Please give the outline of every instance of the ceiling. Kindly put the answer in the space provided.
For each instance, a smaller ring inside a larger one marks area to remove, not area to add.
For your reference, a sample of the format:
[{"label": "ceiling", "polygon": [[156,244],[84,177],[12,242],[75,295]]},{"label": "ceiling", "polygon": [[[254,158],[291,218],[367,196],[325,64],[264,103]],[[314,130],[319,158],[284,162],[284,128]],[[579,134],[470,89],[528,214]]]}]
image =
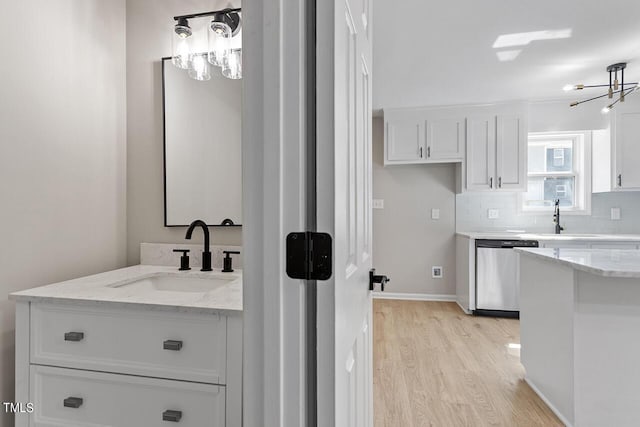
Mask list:
[{"label": "ceiling", "polygon": [[[545,0],[525,1],[503,0],[451,0],[438,2],[422,0],[374,0],[373,71],[374,108],[426,106],[518,100],[582,99],[601,94],[598,90],[564,94],[562,87],[567,84],[603,84],[608,82],[607,65],[618,62],[629,62],[625,75],[625,81],[640,81],[640,0]],[[497,37],[514,34],[518,36]]]}]

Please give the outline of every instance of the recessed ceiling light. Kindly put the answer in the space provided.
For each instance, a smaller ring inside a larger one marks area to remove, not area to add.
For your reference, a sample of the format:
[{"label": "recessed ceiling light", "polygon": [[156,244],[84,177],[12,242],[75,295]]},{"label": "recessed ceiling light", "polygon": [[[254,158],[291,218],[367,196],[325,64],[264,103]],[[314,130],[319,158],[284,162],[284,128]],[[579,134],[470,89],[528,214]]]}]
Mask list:
[{"label": "recessed ceiling light", "polygon": [[515,60],[519,55],[522,51],[523,50],[506,50],[504,51],[500,51],[496,52],[496,54],[498,58],[501,62],[506,62]]},{"label": "recessed ceiling light", "polygon": [[520,46],[525,46],[531,43],[532,41],[570,38],[572,35],[572,29],[568,28],[566,29],[537,31],[520,33],[516,33],[501,35],[497,38],[493,45],[495,49],[507,47]]}]

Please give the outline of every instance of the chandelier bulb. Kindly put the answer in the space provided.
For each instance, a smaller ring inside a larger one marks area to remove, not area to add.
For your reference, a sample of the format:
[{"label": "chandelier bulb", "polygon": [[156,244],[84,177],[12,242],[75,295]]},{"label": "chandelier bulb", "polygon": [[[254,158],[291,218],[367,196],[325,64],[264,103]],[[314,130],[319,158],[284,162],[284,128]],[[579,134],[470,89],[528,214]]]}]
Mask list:
[{"label": "chandelier bulb", "polygon": [[624,89],[620,91],[620,102],[625,102],[625,93]]},{"label": "chandelier bulb", "polygon": [[611,99],[613,98],[613,89],[610,85],[608,93],[608,98]]},{"label": "chandelier bulb", "polygon": [[601,111],[602,114],[608,114],[611,110],[613,107],[613,105],[610,105],[603,107]]},{"label": "chandelier bulb", "polygon": [[576,101],[574,103],[573,101],[570,105],[570,107],[573,107],[578,105],[580,103]]}]

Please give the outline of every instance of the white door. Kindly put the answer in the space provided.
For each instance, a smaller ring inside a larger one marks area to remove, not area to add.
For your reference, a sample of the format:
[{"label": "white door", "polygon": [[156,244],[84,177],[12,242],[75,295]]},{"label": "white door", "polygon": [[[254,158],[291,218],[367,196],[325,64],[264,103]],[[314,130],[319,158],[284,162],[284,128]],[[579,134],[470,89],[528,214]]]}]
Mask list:
[{"label": "white door", "polygon": [[524,190],[525,188],[527,146],[526,135],[526,125],[521,115],[514,115],[498,115],[496,122],[496,153],[497,180],[496,184],[498,189],[513,190]]},{"label": "white door", "polygon": [[422,127],[420,121],[409,114],[397,114],[389,113],[385,118],[386,159],[389,161],[416,161],[424,158],[424,141]]},{"label": "white door", "polygon": [[616,151],[616,183],[618,188],[627,189],[640,189],[640,169],[638,166],[640,159],[640,112],[622,109],[616,113],[615,149]]},{"label": "white door", "polygon": [[467,172],[466,177],[468,190],[489,190],[494,189],[495,167],[495,116],[491,115],[481,115],[467,118]]},{"label": "white door", "polygon": [[454,160],[458,159],[462,160],[464,156],[465,130],[465,117],[450,117],[440,118],[434,117],[427,119],[425,126],[426,130],[427,156],[427,160]]},{"label": "white door", "polygon": [[372,311],[369,275],[372,251],[371,202],[371,126],[372,122],[371,89],[371,0],[329,0],[318,2],[317,30],[318,38],[318,155],[317,164],[318,230],[330,233],[334,239],[334,253],[333,276],[328,282],[318,282],[317,324],[318,328],[318,426],[355,427],[372,425]]}]

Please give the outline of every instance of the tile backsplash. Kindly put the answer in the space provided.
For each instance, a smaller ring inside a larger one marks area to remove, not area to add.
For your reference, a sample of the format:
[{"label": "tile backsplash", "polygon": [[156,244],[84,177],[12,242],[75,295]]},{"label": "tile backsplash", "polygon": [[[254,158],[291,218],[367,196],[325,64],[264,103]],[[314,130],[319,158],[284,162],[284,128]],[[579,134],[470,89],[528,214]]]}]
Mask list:
[{"label": "tile backsplash", "polygon": [[[555,230],[551,213],[539,214],[523,214],[518,212],[517,206],[518,200],[517,193],[501,193],[479,192],[458,194],[456,198],[456,229],[460,231],[503,231],[507,229],[516,229],[534,232],[546,232],[551,233]],[[565,229],[565,233],[600,233],[623,234],[640,234],[640,192],[612,193],[600,193],[592,195],[592,210],[591,215],[561,215],[561,224]],[[620,220],[611,220],[611,208],[620,208]],[[498,210],[498,219],[488,219],[488,210]]]}]

